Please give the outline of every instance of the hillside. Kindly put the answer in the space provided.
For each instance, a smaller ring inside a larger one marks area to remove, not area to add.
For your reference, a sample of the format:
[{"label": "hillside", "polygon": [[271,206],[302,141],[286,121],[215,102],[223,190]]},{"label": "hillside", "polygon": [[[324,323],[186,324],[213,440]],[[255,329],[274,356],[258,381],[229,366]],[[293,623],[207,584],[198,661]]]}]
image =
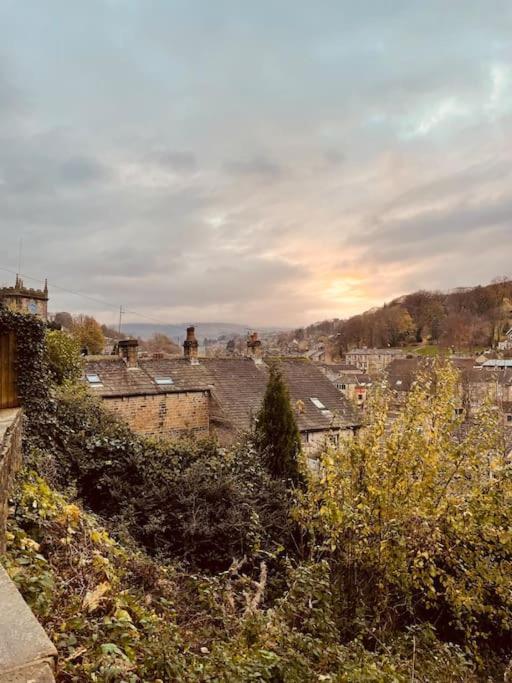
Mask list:
[{"label": "hillside", "polygon": [[[150,338],[154,333],[162,333],[168,336],[177,342],[184,339],[187,326],[192,323],[171,324],[165,325],[146,323],[141,323],[127,322],[123,324],[123,331],[125,334],[146,339]],[[207,322],[203,323],[195,323],[196,337],[202,342],[204,338],[213,339],[217,339],[221,337],[245,336],[249,330],[255,329],[249,325],[233,323],[213,322]],[[261,333],[274,332],[284,330],[285,328],[266,327],[264,328],[258,328]]]},{"label": "hillside", "polygon": [[501,278],[488,285],[469,288],[461,288],[448,292],[429,291],[423,290],[402,296],[382,306],[344,320],[337,319],[324,321],[293,332],[291,337],[313,339],[323,335],[335,335],[337,348],[342,352],[356,346],[380,347],[399,346],[429,342],[436,345],[460,349],[467,348],[494,347],[512,323],[512,279]]}]

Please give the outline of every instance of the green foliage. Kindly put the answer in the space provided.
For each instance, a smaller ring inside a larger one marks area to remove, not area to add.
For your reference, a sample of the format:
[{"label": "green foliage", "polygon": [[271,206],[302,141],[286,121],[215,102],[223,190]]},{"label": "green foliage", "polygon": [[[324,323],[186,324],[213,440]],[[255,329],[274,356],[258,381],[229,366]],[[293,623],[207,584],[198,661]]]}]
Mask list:
[{"label": "green foliage", "polygon": [[464,425],[454,411],[457,404],[457,374],[451,367],[437,366],[433,378],[418,379],[401,414],[389,428],[389,398],[385,392],[376,396],[365,434],[339,451],[324,454],[321,477],[312,481],[299,514],[320,545],[320,556],[329,558],[337,600],[338,618],[349,630],[360,629],[368,638],[387,639],[389,632],[422,619],[435,623],[441,636],[458,642],[477,659],[482,659],[490,648],[497,657],[512,647],[512,597],[511,588],[512,556],[512,470],[504,455],[499,411],[493,405],[485,405],[471,426]]},{"label": "green foliage", "polygon": [[47,366],[45,360],[45,327],[43,322],[35,316],[17,312],[4,307],[0,306],[0,334],[14,331],[16,338],[16,357],[15,362],[17,391],[20,402],[24,409],[27,419],[24,430],[24,444],[31,443],[41,435],[45,441],[44,436],[47,426],[52,422],[54,409],[50,394],[50,380]]},{"label": "green foliage", "polygon": [[46,333],[46,361],[53,380],[58,384],[62,384],[66,381],[74,381],[78,379],[82,370],[82,363],[80,355],[80,345],[76,339],[64,332],[57,330],[48,330]]},{"label": "green foliage", "polygon": [[151,553],[165,559],[174,558],[211,571],[226,569],[235,557],[256,557],[261,551],[272,552],[276,547],[289,544],[289,495],[281,482],[272,480],[253,451],[246,447],[224,454],[212,440],[167,442],[137,436],[103,409],[101,405],[82,388],[66,387],[56,393],[56,422],[46,434],[51,440],[53,465],[45,469],[57,473],[56,483],[64,487],[74,482],[78,495],[90,508],[128,531]]},{"label": "green foliage", "polygon": [[299,463],[299,456],[301,448],[300,436],[291,406],[287,388],[276,365],[272,365],[262,405],[257,417],[255,433],[255,440],[260,453],[270,474],[275,477],[289,480],[295,484],[300,483],[302,479]]},{"label": "green foliage", "polygon": [[388,644],[368,650],[360,639],[341,643],[335,620],[335,597],[332,590],[328,562],[305,563],[297,567],[289,565],[284,575],[285,589],[272,606],[264,605],[269,582],[264,562],[256,580],[242,573],[240,562],[214,577],[185,574],[174,568],[156,564],[140,552],[116,543],[94,517],[53,490],[34,472],[23,471],[14,494],[14,514],[9,521],[8,552],[2,561],[59,650],[58,681],[127,681],[131,683],[164,681],[245,683],[249,681],[300,683],[307,681],[402,683],[410,682],[413,669],[417,683],[472,681],[470,665],[458,648],[440,643],[431,628],[415,628]]},{"label": "green foliage", "polygon": [[[417,382],[401,414],[390,420],[390,398],[384,389],[376,390],[367,425],[359,438],[323,455],[321,473],[290,492],[290,470],[269,473],[249,441],[226,453],[211,441],[171,443],[135,436],[82,388],[68,383],[51,391],[38,385],[38,375],[48,381],[43,354],[44,328],[38,324],[26,331],[35,341],[35,359],[21,342],[20,371],[28,409],[25,463],[33,469],[24,471],[13,494],[13,515],[9,521],[8,552],[2,561],[59,649],[60,681],[144,681],[300,683],[310,681],[397,683],[443,683],[500,680],[511,650],[512,502],[511,467],[504,459],[499,414],[488,404],[469,428],[454,411],[459,404],[455,371],[442,367]],[[286,395],[272,391],[269,405],[282,406]],[[13,321],[23,330],[29,315]],[[36,384],[35,400],[30,394],[30,377]],[[105,520],[82,510],[82,502]],[[289,519],[294,496],[300,497]]]}]

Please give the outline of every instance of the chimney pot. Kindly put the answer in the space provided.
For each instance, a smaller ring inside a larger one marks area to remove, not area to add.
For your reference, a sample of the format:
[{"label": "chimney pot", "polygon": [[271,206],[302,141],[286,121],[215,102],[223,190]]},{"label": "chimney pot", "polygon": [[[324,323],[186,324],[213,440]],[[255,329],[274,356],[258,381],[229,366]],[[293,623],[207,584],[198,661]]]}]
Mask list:
[{"label": "chimney pot", "polygon": [[195,336],[195,330],[194,326],[187,327],[187,335],[185,340],[183,344],[184,352],[184,356],[190,360],[197,359],[198,355],[198,342]]},{"label": "chimney pot", "polygon": [[258,338],[258,332],[252,332],[249,336],[247,342],[247,352],[248,356],[254,359],[260,359],[262,355],[262,342]]},{"label": "chimney pot", "polygon": [[126,363],[128,368],[134,368],[138,367],[138,339],[125,339],[119,341],[118,344],[119,355],[124,359]]}]

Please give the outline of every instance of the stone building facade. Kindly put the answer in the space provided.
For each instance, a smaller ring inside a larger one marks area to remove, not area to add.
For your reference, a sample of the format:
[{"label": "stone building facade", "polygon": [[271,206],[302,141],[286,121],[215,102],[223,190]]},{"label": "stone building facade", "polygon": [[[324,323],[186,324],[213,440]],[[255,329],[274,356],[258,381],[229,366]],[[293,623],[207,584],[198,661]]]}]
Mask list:
[{"label": "stone building facade", "polygon": [[105,406],[128,424],[135,431],[142,434],[153,436],[165,436],[174,438],[186,435],[195,436],[207,436],[210,430],[209,425],[209,391],[180,392],[160,394],[153,394],[110,397],[105,397]]},{"label": "stone building facade", "polygon": [[[216,436],[222,445],[228,445],[252,427],[264,396],[268,379],[269,367],[262,355],[262,343],[254,333],[248,337],[247,348],[248,357],[236,358],[198,358],[194,328],[188,328],[184,347],[184,358],[167,357],[162,354],[151,358],[137,357],[137,340],[124,340],[118,344],[118,355],[86,358],[84,381],[91,392],[101,396],[106,406],[126,422],[135,431],[156,436],[177,437],[189,434],[201,436],[210,435]],[[327,440],[333,442],[352,435],[360,426],[360,417],[350,402],[342,395],[313,363],[303,359],[279,359],[279,367],[290,394],[291,402],[306,451],[311,451]]]},{"label": "stone building facade", "polygon": [[48,318],[48,288],[47,281],[45,281],[43,290],[39,290],[25,287],[23,280],[17,275],[14,287],[6,287],[0,288],[0,301],[7,307],[20,312],[33,314],[41,318],[46,321]]},{"label": "stone building facade", "polygon": [[348,364],[356,366],[360,370],[366,373],[377,373],[381,372],[394,360],[402,358],[406,355],[402,349],[392,348],[379,349],[377,348],[363,348],[361,349],[356,349],[346,352],[344,360]]},{"label": "stone building facade", "polygon": [[358,367],[347,364],[325,364],[323,363],[318,365],[322,371],[340,392],[344,396],[360,409],[364,411],[368,395],[368,390],[372,384],[372,380],[370,376],[360,371]]}]

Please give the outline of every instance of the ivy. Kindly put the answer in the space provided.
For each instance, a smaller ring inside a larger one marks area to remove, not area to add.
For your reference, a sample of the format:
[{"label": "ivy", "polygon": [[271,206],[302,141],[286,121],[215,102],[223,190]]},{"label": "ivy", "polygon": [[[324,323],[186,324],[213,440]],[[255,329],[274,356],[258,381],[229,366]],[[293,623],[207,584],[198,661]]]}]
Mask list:
[{"label": "ivy", "polygon": [[26,451],[30,446],[37,445],[40,441],[40,435],[46,431],[45,426],[55,421],[55,404],[51,397],[49,372],[45,359],[45,336],[46,324],[36,316],[17,312],[0,305],[0,334],[9,333],[14,333],[16,340],[16,349],[15,366],[17,381],[17,392],[26,417],[24,431],[24,445]]}]

